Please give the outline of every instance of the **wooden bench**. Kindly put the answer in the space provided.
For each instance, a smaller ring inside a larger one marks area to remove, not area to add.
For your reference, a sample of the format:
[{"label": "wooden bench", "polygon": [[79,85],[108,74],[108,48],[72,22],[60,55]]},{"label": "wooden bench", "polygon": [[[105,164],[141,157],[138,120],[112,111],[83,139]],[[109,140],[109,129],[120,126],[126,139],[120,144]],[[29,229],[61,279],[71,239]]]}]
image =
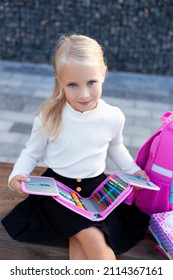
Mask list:
[{"label": "wooden bench", "polygon": [[[68,260],[68,241],[59,242],[55,245],[38,245],[25,243],[16,241],[10,238],[0,222],[0,260],[17,260],[21,259],[25,260],[29,259],[36,260]],[[8,177],[11,172],[13,165],[8,163],[0,163],[0,220],[19,202],[25,198],[22,194],[22,196],[12,191],[7,187],[7,183]],[[142,241],[133,248],[127,252],[123,254],[118,256],[117,258],[123,260],[163,260],[167,258],[156,249],[156,242],[152,235],[148,232],[146,239]],[[43,167],[37,167],[32,174],[35,175],[39,175],[43,173],[44,169]]]}]

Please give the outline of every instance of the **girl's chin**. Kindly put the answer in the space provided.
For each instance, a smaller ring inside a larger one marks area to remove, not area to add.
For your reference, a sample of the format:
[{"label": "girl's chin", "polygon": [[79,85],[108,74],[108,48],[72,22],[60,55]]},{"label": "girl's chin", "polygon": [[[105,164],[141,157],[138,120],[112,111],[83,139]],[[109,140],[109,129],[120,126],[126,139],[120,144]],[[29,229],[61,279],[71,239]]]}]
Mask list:
[{"label": "girl's chin", "polygon": [[89,102],[81,102],[77,103],[80,105],[75,107],[78,107],[78,110],[82,112],[92,110],[96,108],[97,104],[98,103],[95,103],[91,101]]},{"label": "girl's chin", "polygon": [[85,102],[78,102],[75,104],[70,104],[74,110],[75,110],[82,113],[83,112],[95,109],[97,105],[97,102],[89,101]]}]

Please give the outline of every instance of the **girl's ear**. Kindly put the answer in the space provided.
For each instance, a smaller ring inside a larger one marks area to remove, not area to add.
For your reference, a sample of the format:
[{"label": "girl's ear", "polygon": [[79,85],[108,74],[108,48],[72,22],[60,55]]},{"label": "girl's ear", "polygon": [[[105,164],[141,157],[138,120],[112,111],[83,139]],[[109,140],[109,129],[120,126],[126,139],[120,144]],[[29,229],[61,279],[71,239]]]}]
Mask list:
[{"label": "girl's ear", "polygon": [[59,77],[57,75],[55,78],[60,87],[62,87],[62,84]]},{"label": "girl's ear", "polygon": [[106,69],[103,82],[107,79],[108,75],[108,70]]},{"label": "girl's ear", "polygon": [[63,90],[62,87],[62,83],[60,81],[59,77],[57,76],[54,77],[55,81],[55,87],[61,90]]},{"label": "girl's ear", "polygon": [[107,77],[107,71],[104,75],[103,73],[103,78],[102,83],[104,83]]}]

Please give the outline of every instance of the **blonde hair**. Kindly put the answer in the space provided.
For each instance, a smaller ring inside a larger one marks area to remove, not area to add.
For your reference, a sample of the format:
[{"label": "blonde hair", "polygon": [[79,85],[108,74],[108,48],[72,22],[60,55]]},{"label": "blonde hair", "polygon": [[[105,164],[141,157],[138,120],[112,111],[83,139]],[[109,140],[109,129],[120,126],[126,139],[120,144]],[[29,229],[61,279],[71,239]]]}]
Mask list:
[{"label": "blonde hair", "polygon": [[104,75],[106,75],[107,67],[104,60],[103,50],[101,46],[99,45],[97,41],[89,37],[82,35],[71,35],[69,36],[62,36],[59,41],[55,50],[53,58],[53,64],[55,80],[55,84],[53,93],[51,97],[44,102],[41,108],[42,118],[42,124],[48,138],[53,137],[54,140],[60,131],[61,125],[62,115],[63,109],[66,103],[66,99],[65,94],[61,87],[59,83],[59,76],[62,69],[65,64],[74,63],[78,63],[84,65],[99,65]]}]

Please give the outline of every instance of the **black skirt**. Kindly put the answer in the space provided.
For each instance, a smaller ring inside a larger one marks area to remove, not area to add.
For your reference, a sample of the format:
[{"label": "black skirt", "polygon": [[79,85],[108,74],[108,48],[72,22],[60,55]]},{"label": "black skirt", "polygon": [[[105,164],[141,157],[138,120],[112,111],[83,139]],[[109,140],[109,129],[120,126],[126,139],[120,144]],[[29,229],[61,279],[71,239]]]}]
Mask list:
[{"label": "black skirt", "polygon": [[[149,223],[149,216],[142,212],[134,205],[130,206],[122,203],[111,212],[105,220],[97,222],[90,220],[70,210],[53,199],[52,197],[35,195],[29,195],[26,199],[18,204],[1,222],[11,237],[16,240],[26,242],[41,244],[55,243],[67,239],[82,230],[94,226],[100,229],[104,234],[107,242],[116,254],[120,254],[130,249],[141,240],[145,238],[145,234]],[[50,169],[48,169],[42,176],[52,177],[56,180],[60,181],[74,190],[80,186],[81,190],[80,195],[84,197],[89,197],[97,186],[107,177],[104,173],[94,178],[84,179],[79,183],[75,179],[71,179],[60,176]]]}]

